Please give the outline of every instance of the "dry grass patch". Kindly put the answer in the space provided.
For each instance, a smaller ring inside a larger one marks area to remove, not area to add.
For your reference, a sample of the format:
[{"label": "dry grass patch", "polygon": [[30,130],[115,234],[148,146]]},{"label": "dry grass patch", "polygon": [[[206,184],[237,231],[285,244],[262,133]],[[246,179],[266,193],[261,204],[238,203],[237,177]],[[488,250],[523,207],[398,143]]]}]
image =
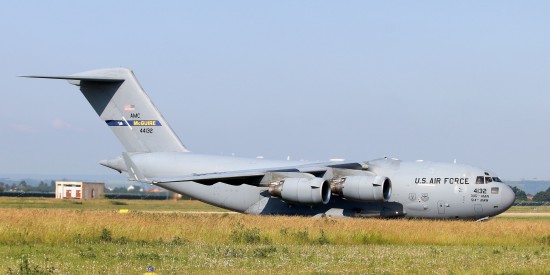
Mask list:
[{"label": "dry grass patch", "polygon": [[550,219],[522,220],[495,219],[487,222],[422,220],[342,219],[272,216],[258,216],[234,214],[224,214],[202,215],[198,214],[131,212],[123,215],[115,211],[100,210],[30,209],[3,209],[0,213],[0,244],[35,243],[61,243],[74,240],[85,241],[98,240],[104,229],[109,231],[113,239],[123,239],[131,241],[142,241],[169,240],[178,238],[193,242],[219,243],[223,244],[232,243],[303,244],[377,244],[426,245],[531,245],[543,242],[542,238],[550,236]]},{"label": "dry grass patch", "polygon": [[94,274],[141,274],[149,264],[155,266],[160,274],[201,273],[349,273],[384,273],[395,274],[454,273],[483,274],[491,273],[538,274],[550,273],[550,219],[496,219],[484,222],[415,220],[343,219],[225,214],[206,215],[177,212],[147,212],[131,211],[124,215],[115,210],[5,208],[0,210],[0,273],[15,274],[83,273]]}]

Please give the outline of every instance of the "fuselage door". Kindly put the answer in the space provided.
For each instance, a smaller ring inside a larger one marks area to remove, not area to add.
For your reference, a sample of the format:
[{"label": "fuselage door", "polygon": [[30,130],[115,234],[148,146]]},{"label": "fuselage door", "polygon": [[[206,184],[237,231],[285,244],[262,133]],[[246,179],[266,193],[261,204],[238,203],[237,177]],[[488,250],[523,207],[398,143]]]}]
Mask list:
[{"label": "fuselage door", "polygon": [[445,214],[445,202],[441,200],[437,202],[438,208],[438,213],[441,214]]},{"label": "fuselage door", "polygon": [[483,211],[482,205],[480,204],[476,204],[474,205],[475,213],[482,213]]}]

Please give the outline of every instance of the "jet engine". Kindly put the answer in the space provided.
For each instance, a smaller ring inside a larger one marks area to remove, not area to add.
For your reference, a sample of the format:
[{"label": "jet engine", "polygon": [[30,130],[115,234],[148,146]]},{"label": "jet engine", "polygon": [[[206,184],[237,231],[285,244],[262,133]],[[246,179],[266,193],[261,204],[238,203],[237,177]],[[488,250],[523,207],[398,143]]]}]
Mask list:
[{"label": "jet engine", "polygon": [[387,201],[391,196],[391,192],[392,188],[390,179],[383,176],[376,176],[349,176],[333,180],[331,183],[331,189],[332,193],[347,199],[365,202],[382,201]]},{"label": "jet engine", "polygon": [[330,201],[331,195],[331,191],[329,182],[321,178],[314,177],[310,178],[286,178],[269,186],[269,193],[273,196],[278,197],[288,202],[295,203],[312,205],[315,204],[326,204]]}]

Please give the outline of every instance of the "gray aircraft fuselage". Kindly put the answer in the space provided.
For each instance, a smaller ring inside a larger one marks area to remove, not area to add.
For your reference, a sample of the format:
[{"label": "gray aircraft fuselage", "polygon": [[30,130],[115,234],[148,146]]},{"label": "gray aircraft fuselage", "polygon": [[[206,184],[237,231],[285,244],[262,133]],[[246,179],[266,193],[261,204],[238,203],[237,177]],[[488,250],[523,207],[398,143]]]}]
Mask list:
[{"label": "gray aircraft fuselage", "polygon": [[[463,164],[416,161],[407,162],[395,159],[383,158],[364,163],[365,170],[390,178],[392,183],[392,192],[390,201],[368,203],[355,201],[333,196],[330,202],[324,205],[305,205],[289,204],[265,194],[267,187],[254,187],[246,185],[231,185],[216,183],[207,187],[191,182],[163,183],[158,185],[176,192],[190,195],[207,203],[242,213],[258,214],[309,215],[319,216],[378,217],[407,217],[445,219],[451,218],[464,219],[478,219],[497,215],[507,210],[514,202],[515,196],[511,188],[501,182],[499,178],[482,169]],[[190,153],[163,153],[138,154],[131,156],[136,164],[148,178],[175,177],[188,174],[204,174],[252,169],[268,169],[294,167],[310,167],[307,162],[295,161],[275,161],[263,159],[205,155]],[[126,171],[126,165],[121,157],[107,161],[101,161],[102,165],[121,171]],[[216,190],[211,192],[204,192],[202,188]]]},{"label": "gray aircraft fuselage", "polygon": [[497,177],[482,169],[461,164],[420,161],[407,162],[386,158],[363,162],[334,161],[317,163],[292,161],[273,161],[262,159],[207,155],[189,152],[144,91],[131,70],[122,67],[89,71],[67,76],[26,76],[33,78],[64,79],[77,86],[100,118],[115,134],[126,150],[122,155],[114,159],[101,161],[100,164],[120,172],[127,172],[130,179],[157,185],[220,207],[239,212],[252,214],[348,217],[402,217],[448,219],[480,219],[497,215],[507,210],[514,203],[515,193]]}]

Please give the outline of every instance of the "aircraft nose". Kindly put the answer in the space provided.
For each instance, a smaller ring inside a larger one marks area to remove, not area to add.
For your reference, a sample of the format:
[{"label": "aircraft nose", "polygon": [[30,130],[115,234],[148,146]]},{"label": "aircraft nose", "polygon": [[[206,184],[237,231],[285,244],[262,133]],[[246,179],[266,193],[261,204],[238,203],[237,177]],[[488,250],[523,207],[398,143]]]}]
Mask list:
[{"label": "aircraft nose", "polygon": [[510,208],[514,202],[515,200],[515,194],[512,189],[508,186],[507,185],[503,185],[501,189],[501,203],[503,206],[504,211]]}]

